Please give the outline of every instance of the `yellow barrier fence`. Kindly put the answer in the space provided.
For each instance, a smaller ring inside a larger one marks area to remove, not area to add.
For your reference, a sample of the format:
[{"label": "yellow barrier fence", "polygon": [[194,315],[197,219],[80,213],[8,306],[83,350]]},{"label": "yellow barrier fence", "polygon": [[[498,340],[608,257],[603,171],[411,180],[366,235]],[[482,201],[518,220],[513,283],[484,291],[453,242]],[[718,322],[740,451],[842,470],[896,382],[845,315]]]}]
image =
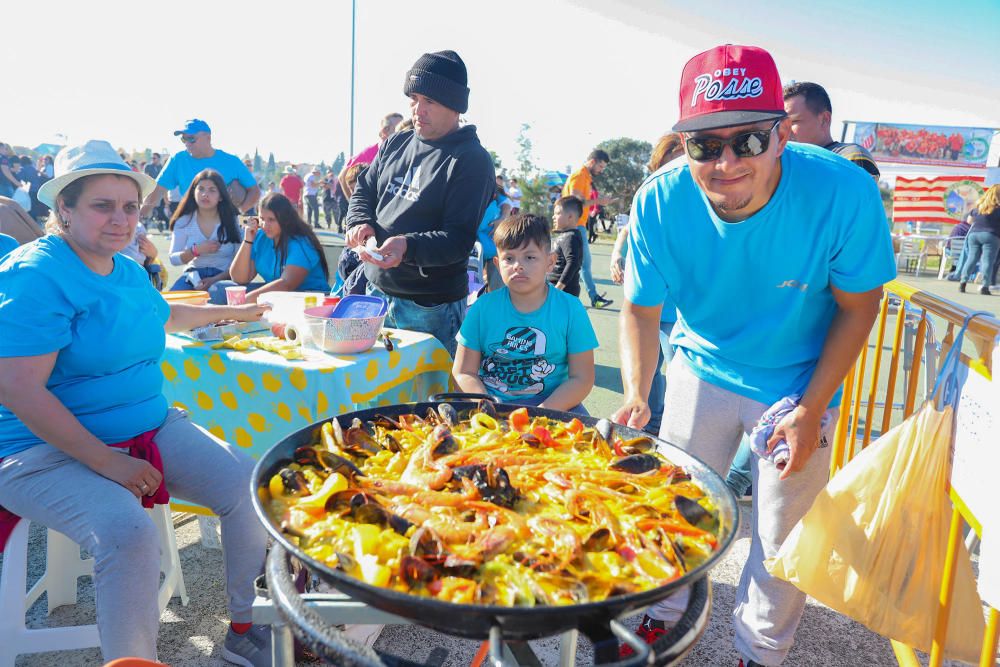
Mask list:
[{"label": "yellow barrier fence", "polygon": [[[886,284],[879,315],[868,344],[862,351],[845,381],[844,399],[833,444],[831,470],[832,476],[875,438],[911,415],[930,391],[939,359],[943,360],[964,320],[972,311],[960,305],[897,281]],[[951,495],[953,510],[945,568],[936,619],[936,630],[929,663],[930,667],[940,667],[951,602],[955,557],[967,525],[981,537],[981,526],[952,488]],[[992,377],[991,355],[1000,331],[1000,319],[980,316],[972,320],[966,333],[961,362],[988,379]],[[1000,616],[997,609],[989,608],[979,667],[993,667],[996,663]],[[921,664],[911,647],[892,640],[892,646],[900,666],[917,667]],[[943,326],[945,333],[938,348],[935,342],[937,333]],[[889,357],[886,369],[884,357],[887,353]],[[890,340],[886,340],[887,331],[891,331]]]}]

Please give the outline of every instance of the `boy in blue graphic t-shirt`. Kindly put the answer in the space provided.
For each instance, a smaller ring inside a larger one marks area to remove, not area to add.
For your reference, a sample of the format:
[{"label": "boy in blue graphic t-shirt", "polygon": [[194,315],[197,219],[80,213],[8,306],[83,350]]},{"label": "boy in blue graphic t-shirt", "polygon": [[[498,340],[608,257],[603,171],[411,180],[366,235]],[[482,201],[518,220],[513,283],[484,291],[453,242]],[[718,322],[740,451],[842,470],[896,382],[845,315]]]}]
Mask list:
[{"label": "boy in blue graphic t-shirt", "polygon": [[468,312],[459,332],[453,374],[462,391],[488,393],[507,403],[516,403],[587,414],[581,403],[593,388],[595,372],[593,351],[599,344],[583,305],[578,299],[549,285],[545,277],[554,265],[548,221],[537,216],[524,214],[500,222],[494,233],[498,254],[495,260],[505,287],[480,297]]}]

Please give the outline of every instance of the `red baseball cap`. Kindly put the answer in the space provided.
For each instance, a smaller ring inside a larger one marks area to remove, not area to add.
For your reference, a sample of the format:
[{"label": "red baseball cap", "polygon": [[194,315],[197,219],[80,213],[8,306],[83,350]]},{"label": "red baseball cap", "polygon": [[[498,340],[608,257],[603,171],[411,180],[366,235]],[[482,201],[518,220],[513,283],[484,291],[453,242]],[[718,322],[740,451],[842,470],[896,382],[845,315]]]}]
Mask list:
[{"label": "red baseball cap", "polygon": [[774,60],[768,52],[758,47],[727,44],[715,47],[692,58],[687,62],[682,72],[679,98],[680,120],[671,128],[676,132],[687,132],[736,126],[785,117],[782,85]]}]

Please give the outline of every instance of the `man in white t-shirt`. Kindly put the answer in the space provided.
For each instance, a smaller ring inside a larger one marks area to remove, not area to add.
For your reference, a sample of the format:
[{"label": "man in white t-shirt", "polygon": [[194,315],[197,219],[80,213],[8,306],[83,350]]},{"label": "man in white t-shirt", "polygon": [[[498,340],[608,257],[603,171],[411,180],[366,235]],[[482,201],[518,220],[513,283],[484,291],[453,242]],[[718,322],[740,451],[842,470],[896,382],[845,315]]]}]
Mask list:
[{"label": "man in white t-shirt", "polygon": [[510,182],[510,186],[507,192],[507,196],[511,201],[511,215],[514,215],[518,213],[520,209],[520,204],[522,193],[518,186],[518,182],[516,178],[511,178]]},{"label": "man in white t-shirt", "polygon": [[304,192],[307,210],[307,222],[318,228],[320,227],[319,222],[319,209],[318,194],[321,182],[321,172],[318,167],[314,167],[310,173],[305,178]]}]

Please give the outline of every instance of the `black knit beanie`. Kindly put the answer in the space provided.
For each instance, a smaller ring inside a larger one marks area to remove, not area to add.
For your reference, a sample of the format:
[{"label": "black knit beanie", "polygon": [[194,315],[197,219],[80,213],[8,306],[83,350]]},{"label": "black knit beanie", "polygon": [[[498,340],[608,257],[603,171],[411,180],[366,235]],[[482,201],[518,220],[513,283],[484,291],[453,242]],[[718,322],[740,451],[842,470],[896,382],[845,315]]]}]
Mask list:
[{"label": "black knit beanie", "polygon": [[466,65],[455,51],[446,50],[422,55],[407,74],[403,91],[405,96],[416,93],[426,96],[460,113],[467,112],[469,92]]}]

